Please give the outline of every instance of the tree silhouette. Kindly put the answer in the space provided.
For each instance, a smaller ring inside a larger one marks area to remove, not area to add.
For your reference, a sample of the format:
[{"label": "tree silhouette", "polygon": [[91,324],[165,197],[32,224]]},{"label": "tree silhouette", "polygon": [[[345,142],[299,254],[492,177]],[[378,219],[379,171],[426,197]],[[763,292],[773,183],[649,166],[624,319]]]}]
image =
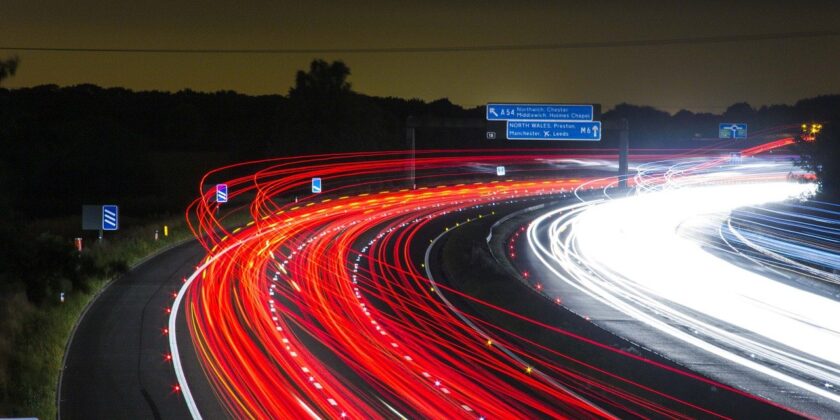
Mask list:
[{"label": "tree silhouette", "polygon": [[273,152],[280,153],[291,146],[299,150],[309,152],[318,152],[342,150],[360,150],[371,149],[382,143],[382,124],[383,112],[370,98],[354,93],[347,79],[351,73],[349,67],[341,61],[328,62],[318,59],[311,61],[308,71],[297,71],[295,85],[289,92],[290,105],[284,116],[287,122],[281,141],[273,145]]},{"label": "tree silhouette", "polygon": [[745,102],[741,102],[729,106],[723,115],[723,118],[727,120],[726,122],[740,123],[741,122],[750,122],[755,118],[756,110],[752,106]]},{"label": "tree silhouette", "polygon": [[5,60],[0,60],[0,84],[5,79],[14,75],[15,75],[17,68],[19,64],[19,56],[14,56]]},{"label": "tree silhouette", "polygon": [[331,63],[318,59],[311,62],[309,72],[297,71],[295,87],[290,90],[290,98],[301,96],[319,97],[324,99],[351,92],[351,84],[346,80],[350,75],[350,70],[348,66],[341,61],[335,61]]}]

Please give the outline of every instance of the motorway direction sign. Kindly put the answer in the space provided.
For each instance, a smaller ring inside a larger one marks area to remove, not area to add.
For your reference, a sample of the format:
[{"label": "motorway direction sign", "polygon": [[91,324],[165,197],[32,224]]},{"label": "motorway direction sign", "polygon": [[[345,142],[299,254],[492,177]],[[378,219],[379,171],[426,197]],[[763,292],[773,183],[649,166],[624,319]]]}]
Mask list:
[{"label": "motorway direction sign", "polygon": [[505,176],[506,172],[506,170],[504,166],[497,166],[496,168],[496,172],[497,176]]},{"label": "motorway direction sign", "polygon": [[747,139],[747,124],[743,123],[720,123],[719,126],[719,138],[724,139]]},{"label": "motorway direction sign", "polygon": [[489,121],[519,121],[528,120],[551,121],[591,121],[595,118],[593,105],[568,104],[513,104],[489,103],[486,107],[486,119]]},{"label": "motorway direction sign", "polygon": [[602,130],[600,121],[579,122],[567,121],[569,122],[555,121],[507,121],[507,138],[510,140],[566,140],[589,141],[601,141]]},{"label": "motorway direction sign", "polygon": [[228,188],[226,184],[217,184],[216,187],[216,202],[219,203],[224,203],[228,202]]},{"label": "motorway direction sign", "polygon": [[322,185],[321,178],[315,177],[311,179],[311,189],[312,193],[321,193],[322,191]]},{"label": "motorway direction sign", "polygon": [[117,205],[102,205],[102,220],[101,229],[104,231],[115,231],[119,229],[119,211]]}]

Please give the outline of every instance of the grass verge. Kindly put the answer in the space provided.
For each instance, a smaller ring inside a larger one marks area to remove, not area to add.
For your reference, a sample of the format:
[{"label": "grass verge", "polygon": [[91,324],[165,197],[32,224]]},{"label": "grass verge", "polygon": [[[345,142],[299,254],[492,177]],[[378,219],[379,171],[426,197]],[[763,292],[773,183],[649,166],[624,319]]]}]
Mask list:
[{"label": "grass verge", "polygon": [[[140,225],[106,236],[106,240],[88,247],[84,252],[89,254],[105,275],[85,279],[83,288],[68,291],[65,295],[65,300],[62,304],[57,296],[51,296],[47,303],[36,306],[27,300],[25,293],[19,292],[0,297],[2,306],[0,322],[0,371],[0,403],[0,416],[32,416],[44,419],[56,417],[56,393],[66,345],[76,323],[87,306],[107,284],[148,256],[192,237],[183,218],[173,218],[160,222]],[[162,225],[169,226],[169,236],[163,237]],[[154,230],[159,230],[159,239],[155,240]]]}]

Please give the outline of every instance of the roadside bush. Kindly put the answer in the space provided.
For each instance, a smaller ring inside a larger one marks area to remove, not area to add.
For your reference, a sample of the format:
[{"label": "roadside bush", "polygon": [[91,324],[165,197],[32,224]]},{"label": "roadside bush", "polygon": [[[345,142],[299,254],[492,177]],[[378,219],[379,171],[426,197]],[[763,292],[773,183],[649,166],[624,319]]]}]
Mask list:
[{"label": "roadside bush", "polygon": [[[93,243],[82,252],[77,251],[69,239],[48,233],[37,235],[29,233],[32,229],[11,223],[0,227],[0,417],[28,417],[55,418],[55,392],[65,346],[73,326],[88,303],[105,284],[125,273],[142,258],[159,249],[190,237],[190,233],[182,219],[178,218],[163,221],[170,227],[171,236],[154,241],[154,231],[159,228],[159,223],[136,226],[122,230],[106,241]],[[60,292],[65,292],[65,301],[60,303]]]}]

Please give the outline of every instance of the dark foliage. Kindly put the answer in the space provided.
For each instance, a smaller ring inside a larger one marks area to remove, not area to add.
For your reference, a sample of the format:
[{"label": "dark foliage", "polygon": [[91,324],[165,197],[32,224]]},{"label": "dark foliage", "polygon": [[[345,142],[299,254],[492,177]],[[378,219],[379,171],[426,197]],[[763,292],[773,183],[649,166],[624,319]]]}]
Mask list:
[{"label": "dark foliage", "polygon": [[[0,210],[26,219],[78,214],[81,205],[112,202],[121,204],[125,214],[145,215],[179,211],[195,196],[197,179],[209,169],[237,161],[310,153],[367,150],[406,149],[405,124],[409,116],[483,119],[483,108],[463,109],[444,98],[432,102],[410,99],[369,97],[352,91],[349,81],[350,70],[344,63],[315,60],[307,71],[300,71],[288,95],[249,96],[227,91],[204,93],[186,90],[175,93],[152,91],[136,92],[120,88],[105,89],[91,85],[64,87],[50,85],[10,90],[0,88],[0,141],[3,145],[0,161]],[[722,115],[681,111],[673,115],[650,107],[621,104],[603,114],[602,120],[628,119],[631,125],[630,140],[632,148],[693,148],[707,146],[697,140],[715,138],[719,121],[749,122],[751,131],[786,124],[837,119],[840,106],[840,95],[804,99],[796,104],[754,108],[745,103],[734,104]],[[616,133],[606,132],[603,142],[565,144],[538,142],[487,142],[482,129],[418,128],[417,148],[560,147],[617,147]]]},{"label": "dark foliage", "polygon": [[56,304],[60,292],[87,291],[89,287],[89,279],[109,273],[99,266],[89,254],[76,252],[69,241],[47,233],[36,235],[17,228],[4,228],[0,233],[0,240],[3,244],[0,250],[0,294],[5,295],[23,291],[30,302],[39,305],[51,302]]},{"label": "dark foliage", "polygon": [[0,82],[5,79],[14,75],[15,75],[17,69],[19,64],[19,59],[16,55],[5,60],[0,60]]}]

